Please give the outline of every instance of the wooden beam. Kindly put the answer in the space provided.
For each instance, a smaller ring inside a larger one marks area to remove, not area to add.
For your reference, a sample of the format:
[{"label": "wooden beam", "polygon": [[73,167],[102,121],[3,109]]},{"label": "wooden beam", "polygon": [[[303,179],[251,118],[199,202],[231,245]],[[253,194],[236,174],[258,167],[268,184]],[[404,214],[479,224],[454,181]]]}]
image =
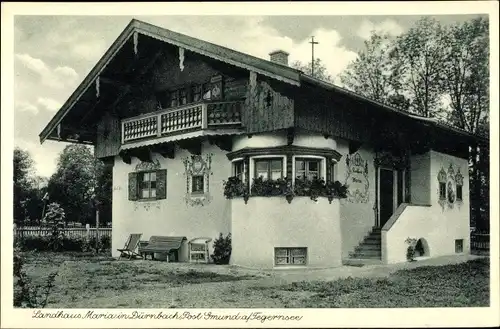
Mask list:
[{"label": "wooden beam", "polygon": [[118,104],[126,94],[130,91],[131,87],[129,84],[128,86],[121,90],[117,97],[113,102],[109,108],[110,110],[114,110]]},{"label": "wooden beam", "polygon": [[156,144],[152,150],[153,151],[157,153],[158,153],[165,158],[174,159],[175,157],[175,145],[173,144],[158,144],[157,146]]},{"label": "wooden beam", "polygon": [[208,140],[211,145],[215,145],[220,148],[220,149],[229,152],[233,151],[232,150],[232,137],[230,136],[208,136]]},{"label": "wooden beam", "polygon": [[98,159],[106,166],[113,167],[114,165],[114,157],[110,156],[111,157],[105,157]]},{"label": "wooden beam", "polygon": [[[114,109],[122,99],[124,97],[129,93],[133,86],[134,88],[137,83],[137,80],[149,71],[158,58],[163,54],[163,49],[159,49],[155,54],[151,60],[144,66],[139,71],[135,81],[132,83],[123,88],[118,96],[115,100],[110,107],[110,109]],[[135,63],[138,61],[134,61],[131,63]],[[135,71],[135,68],[134,70],[131,71]],[[130,70],[129,67],[128,70]]]},{"label": "wooden beam", "polygon": [[123,162],[130,165],[131,163],[131,156],[129,152],[125,151],[121,151],[119,154],[119,155],[122,159]]},{"label": "wooden beam", "polygon": [[100,80],[99,78],[101,84],[107,84],[115,86],[122,88],[128,87],[131,85],[127,83],[118,79],[113,78],[106,76],[100,76]]},{"label": "wooden beam", "polygon": [[349,154],[353,154],[357,152],[360,148],[362,144],[361,142],[353,141],[349,141]]},{"label": "wooden beam", "polygon": [[[163,49],[161,49],[157,51],[153,57],[146,65],[142,66],[138,73],[137,77],[140,78],[149,72],[150,68],[151,69],[158,59],[163,53]],[[139,80],[140,79],[136,79],[135,81]],[[135,70],[136,69],[132,70],[135,71]]]},{"label": "wooden beam", "polygon": [[294,140],[295,135],[295,131],[293,127],[287,129],[287,145],[292,145]]},{"label": "wooden beam", "polygon": [[151,151],[149,147],[145,147],[147,148],[140,148],[131,150],[132,155],[136,157],[143,162],[147,162],[149,163],[153,162],[152,152]]},{"label": "wooden beam", "polygon": [[81,125],[85,125],[85,123],[88,119],[89,117],[94,111],[101,102],[101,98],[102,100],[101,96],[100,98],[96,100],[96,101],[93,105],[90,110],[87,111],[82,119],[81,119],[79,124]]},{"label": "wooden beam", "polygon": [[191,140],[181,140],[177,142],[180,148],[184,149],[190,152],[191,154],[196,155],[201,155],[201,140],[195,139]]}]

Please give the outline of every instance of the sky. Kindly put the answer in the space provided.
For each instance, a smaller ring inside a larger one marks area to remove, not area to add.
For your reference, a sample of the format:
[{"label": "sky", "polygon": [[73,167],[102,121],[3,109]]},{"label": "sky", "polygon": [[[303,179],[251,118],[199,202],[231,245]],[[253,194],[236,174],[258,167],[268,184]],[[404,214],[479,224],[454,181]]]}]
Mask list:
[{"label": "sky", "polygon": [[[384,32],[396,36],[408,30],[421,16],[225,16],[31,16],[15,16],[14,24],[14,144],[28,151],[34,160],[38,175],[48,177],[55,171],[58,155],[67,144],[48,140],[41,145],[37,136],[130,21],[134,18],[259,57],[268,59],[270,51],[282,49],[290,53],[289,63],[297,60],[308,62],[311,58],[310,37],[314,36],[319,43],[315,48],[315,57],[322,59],[331,75],[336,78],[358,54],[371,31]],[[433,17],[446,24],[472,19],[478,15],[447,15]]]}]

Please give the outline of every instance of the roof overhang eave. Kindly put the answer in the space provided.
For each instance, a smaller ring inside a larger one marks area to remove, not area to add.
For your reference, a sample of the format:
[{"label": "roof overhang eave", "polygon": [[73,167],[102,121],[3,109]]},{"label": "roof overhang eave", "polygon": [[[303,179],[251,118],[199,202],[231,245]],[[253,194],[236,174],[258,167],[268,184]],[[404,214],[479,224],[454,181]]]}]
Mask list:
[{"label": "roof overhang eave", "polygon": [[312,84],[316,85],[328,90],[331,90],[342,93],[351,97],[377,106],[386,110],[412,119],[423,123],[430,124],[442,129],[473,139],[478,142],[485,144],[489,144],[489,139],[479,135],[472,134],[468,132],[451,126],[445,125],[434,118],[430,118],[404,112],[404,111],[383,103],[363,96],[359,94],[340,87],[318,79],[302,73],[301,79]]}]

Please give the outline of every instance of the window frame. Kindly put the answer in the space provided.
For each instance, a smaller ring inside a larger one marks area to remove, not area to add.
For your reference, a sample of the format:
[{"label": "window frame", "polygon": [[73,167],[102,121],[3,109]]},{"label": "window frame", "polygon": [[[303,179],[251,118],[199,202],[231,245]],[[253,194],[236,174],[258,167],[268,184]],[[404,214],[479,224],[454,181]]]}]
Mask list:
[{"label": "window frame", "polygon": [[[456,198],[455,196],[456,201],[462,202],[463,200],[463,185],[461,185],[457,184],[456,187]],[[459,192],[460,190],[460,194]]]},{"label": "window frame", "polygon": [[460,254],[464,253],[464,239],[455,239],[455,252],[456,254]]},{"label": "window frame", "polygon": [[[292,184],[295,184],[297,168],[296,170],[296,161],[299,160],[318,160],[319,162],[319,179],[327,180],[326,174],[327,170],[327,158],[323,156],[311,155],[293,155],[292,158]],[[334,167],[335,168],[337,163],[335,160],[335,164],[331,164],[333,169]],[[335,180],[335,176],[333,176],[332,179]],[[336,169],[333,174],[334,175],[335,175]]]},{"label": "window frame", "polygon": [[300,177],[301,180],[302,179],[311,180],[307,177],[310,171],[309,165],[312,161],[313,162],[317,163],[317,179],[319,179],[323,178],[323,168],[322,163],[323,159],[319,158],[311,157],[304,157],[294,156],[294,178],[297,179],[299,178],[298,176],[297,162],[299,161],[303,161],[304,163],[304,176]]},{"label": "window frame", "polygon": [[[206,82],[201,84],[201,91],[202,89],[201,97],[201,101],[211,100],[212,98],[212,90],[211,85],[213,85],[209,82]],[[208,97],[206,99],[205,96],[207,93]]]},{"label": "window frame", "polygon": [[[174,89],[170,89],[159,92],[156,93],[157,102],[161,109],[175,108],[205,101],[210,101],[214,99],[212,92],[212,87],[218,83],[211,82],[211,79],[204,82],[182,86],[179,86]],[[222,99],[222,90],[220,98]],[[220,84],[218,88],[222,88]],[[196,96],[200,97],[196,100]],[[205,95],[209,95],[206,98]]]},{"label": "window frame", "polygon": [[[137,172],[137,200],[141,201],[148,200],[156,200],[157,198],[157,170],[144,170],[146,171],[141,171]],[[143,179],[146,174],[150,175],[150,179],[147,182],[149,183],[148,186],[148,192],[149,197],[143,197],[143,191],[144,189],[141,184],[145,182]],[[155,196],[151,196],[152,187],[151,186],[151,182],[154,182],[151,179],[151,174],[154,173],[155,179],[154,181],[155,185],[154,189],[155,193]]]},{"label": "window frame", "polygon": [[[205,176],[204,174],[198,175],[191,175],[190,193],[193,195],[203,195],[205,192]],[[194,190],[195,178],[198,178],[201,177],[201,186],[202,186],[201,190]]]},{"label": "window frame", "polygon": [[190,103],[190,99],[188,97],[188,88],[182,88],[178,89],[178,97],[179,95],[178,102],[178,106],[182,106],[186,105]]},{"label": "window frame", "polygon": [[[203,91],[203,85],[201,84],[196,84],[191,86],[191,95],[190,100],[189,98],[190,103],[194,103],[202,101]],[[196,95],[198,95],[198,99],[195,99]]]},{"label": "window frame", "polygon": [[[447,186],[446,182],[439,182],[439,199],[442,200],[446,200],[447,198]],[[443,192],[444,190],[444,194]]]},{"label": "window frame", "polygon": [[[232,161],[232,175],[233,177],[237,177],[239,178],[241,182],[245,182],[245,163],[244,159],[240,158]],[[238,172],[237,169],[240,165],[241,167],[241,172]]]},{"label": "window frame", "polygon": [[267,171],[268,178],[263,180],[274,180],[276,179],[272,179],[272,165],[271,165],[273,161],[280,161],[281,167],[281,177],[277,179],[282,179],[286,176],[284,170],[285,172],[286,164],[286,156],[257,156],[259,157],[254,157],[252,158],[253,168],[252,170],[253,178],[257,178],[261,177],[257,175],[257,163],[260,162],[268,162],[268,166]]},{"label": "window frame", "polygon": [[[174,108],[179,106],[180,94],[180,89],[174,89],[176,90],[171,90],[169,93],[169,108]],[[175,105],[173,105],[174,101],[175,101]]]},{"label": "window frame", "polygon": [[[308,248],[306,247],[274,247],[274,255],[273,259],[275,268],[276,267],[284,267],[288,266],[297,267],[306,267],[308,264]],[[296,249],[303,249],[305,252],[305,256],[292,256],[292,250]],[[294,258],[304,258],[304,262],[303,264],[295,263],[293,262]],[[286,258],[288,259],[287,263],[278,263],[277,259],[279,258]],[[278,250],[285,250],[286,252],[286,256],[278,256]]]}]

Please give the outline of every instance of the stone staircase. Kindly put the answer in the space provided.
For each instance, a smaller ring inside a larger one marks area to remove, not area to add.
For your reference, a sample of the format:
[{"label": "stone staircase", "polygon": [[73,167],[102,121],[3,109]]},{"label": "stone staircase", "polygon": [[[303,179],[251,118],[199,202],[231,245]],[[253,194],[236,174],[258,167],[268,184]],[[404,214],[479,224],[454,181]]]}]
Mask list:
[{"label": "stone staircase", "polygon": [[381,228],[377,227],[373,227],[372,230],[364,239],[354,250],[353,252],[349,253],[349,259],[370,260],[381,260]]}]

